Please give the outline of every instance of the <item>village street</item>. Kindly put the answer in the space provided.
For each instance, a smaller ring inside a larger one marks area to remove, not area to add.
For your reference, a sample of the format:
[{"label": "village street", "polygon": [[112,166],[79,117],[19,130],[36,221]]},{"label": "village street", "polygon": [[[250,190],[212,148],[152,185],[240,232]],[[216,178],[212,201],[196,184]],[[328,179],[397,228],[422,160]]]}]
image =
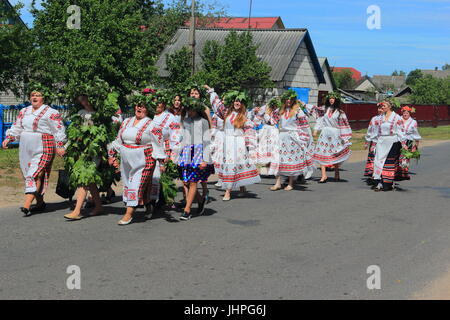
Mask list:
[{"label": "village street", "polygon": [[[123,209],[121,201],[107,207],[108,215],[71,222],[64,221],[63,215],[69,211],[64,203],[49,204],[49,212],[25,218],[14,208],[0,208],[0,299],[409,299],[420,293],[437,279],[445,275],[450,264],[450,218],[448,207],[450,196],[450,169],[446,164],[450,151],[450,142],[431,147],[424,147],[419,165],[413,164],[412,171],[416,173],[410,181],[401,183],[402,191],[375,193],[362,180],[363,162],[346,164],[341,175],[347,182],[320,184],[312,180],[290,192],[267,190],[274,179],[263,179],[262,184],[249,187],[250,197],[222,201],[223,192],[211,188],[212,203],[208,205],[205,215],[186,222],[170,222],[169,216],[159,216],[124,227],[115,225]],[[72,265],[79,266],[81,274],[81,290],[69,290],[66,285],[67,268]],[[369,290],[366,285],[368,277],[367,267],[377,265],[381,272],[381,289]],[[170,212],[175,218],[180,213]]]}]

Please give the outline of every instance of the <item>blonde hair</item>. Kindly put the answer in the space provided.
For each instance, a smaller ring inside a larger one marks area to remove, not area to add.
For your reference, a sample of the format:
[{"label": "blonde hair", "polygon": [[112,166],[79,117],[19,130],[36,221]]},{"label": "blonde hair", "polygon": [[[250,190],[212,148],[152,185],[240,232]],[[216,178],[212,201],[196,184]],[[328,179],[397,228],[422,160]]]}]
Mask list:
[{"label": "blonde hair", "polygon": [[[300,107],[298,99],[293,106],[292,106],[289,114],[289,118],[293,117],[298,111]],[[286,109],[286,101],[282,106],[280,110],[280,115],[283,115],[285,113]]]},{"label": "blonde hair", "polygon": [[[246,107],[241,101],[241,108],[236,112],[238,112],[238,116],[236,118],[233,123],[233,125],[235,128],[242,129],[244,126],[247,119],[246,114]],[[234,107],[229,107],[226,114],[225,119],[226,119],[230,116],[234,109]]]}]

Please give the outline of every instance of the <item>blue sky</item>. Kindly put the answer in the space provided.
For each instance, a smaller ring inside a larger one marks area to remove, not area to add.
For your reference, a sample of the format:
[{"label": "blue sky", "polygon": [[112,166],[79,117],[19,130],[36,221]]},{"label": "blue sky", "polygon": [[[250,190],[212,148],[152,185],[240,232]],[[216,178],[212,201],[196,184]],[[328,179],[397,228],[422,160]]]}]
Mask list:
[{"label": "blue sky", "polygon": [[[318,56],[328,57],[331,66],[353,67],[370,76],[377,74],[390,74],[395,70],[403,70],[407,72],[417,68],[422,69],[434,69],[450,62],[450,0],[314,0],[253,0],[252,16],[257,17],[280,16],[287,28],[308,28]],[[249,0],[218,0],[217,2],[224,6],[229,16],[248,16],[249,8]],[[369,30],[365,24],[368,18],[367,9],[371,5],[378,5],[381,10],[381,30]],[[32,18],[26,10],[31,0],[24,0],[26,6],[21,15],[27,24],[32,25]],[[164,0],[166,4],[172,0]],[[16,4],[19,0],[12,0]]]}]

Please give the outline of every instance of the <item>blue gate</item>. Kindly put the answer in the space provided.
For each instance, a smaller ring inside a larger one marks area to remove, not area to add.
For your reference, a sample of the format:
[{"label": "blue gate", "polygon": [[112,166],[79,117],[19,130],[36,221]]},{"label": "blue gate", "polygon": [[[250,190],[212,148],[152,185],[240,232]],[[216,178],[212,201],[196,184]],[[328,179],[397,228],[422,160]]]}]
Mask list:
[{"label": "blue gate", "polygon": [[298,99],[302,101],[303,103],[308,104],[309,102],[309,93],[311,89],[309,88],[288,87],[286,87],[286,88],[287,90],[291,89],[297,92],[298,96]]}]

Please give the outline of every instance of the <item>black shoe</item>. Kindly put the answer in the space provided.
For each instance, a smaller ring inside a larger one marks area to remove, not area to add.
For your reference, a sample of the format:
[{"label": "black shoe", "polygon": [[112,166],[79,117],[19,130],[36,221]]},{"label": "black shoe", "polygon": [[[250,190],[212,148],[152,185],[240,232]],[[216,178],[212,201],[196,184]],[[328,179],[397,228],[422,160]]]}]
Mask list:
[{"label": "black shoe", "polygon": [[24,217],[28,217],[31,216],[31,212],[28,208],[20,207],[20,211],[24,214]]},{"label": "black shoe", "polygon": [[327,182],[328,178],[322,181],[323,180],[320,180],[317,182],[320,184],[322,184]]},{"label": "black shoe", "polygon": [[39,206],[35,205],[30,207],[30,212],[35,213],[40,212],[44,212],[46,207],[46,203],[44,202]]},{"label": "black shoe", "polygon": [[191,214],[187,212],[184,212],[180,217],[179,219],[182,220],[186,221],[191,219]]},{"label": "black shoe", "polygon": [[204,211],[204,207],[206,202],[206,198],[204,199],[200,202],[198,204],[198,215],[203,215]]}]

